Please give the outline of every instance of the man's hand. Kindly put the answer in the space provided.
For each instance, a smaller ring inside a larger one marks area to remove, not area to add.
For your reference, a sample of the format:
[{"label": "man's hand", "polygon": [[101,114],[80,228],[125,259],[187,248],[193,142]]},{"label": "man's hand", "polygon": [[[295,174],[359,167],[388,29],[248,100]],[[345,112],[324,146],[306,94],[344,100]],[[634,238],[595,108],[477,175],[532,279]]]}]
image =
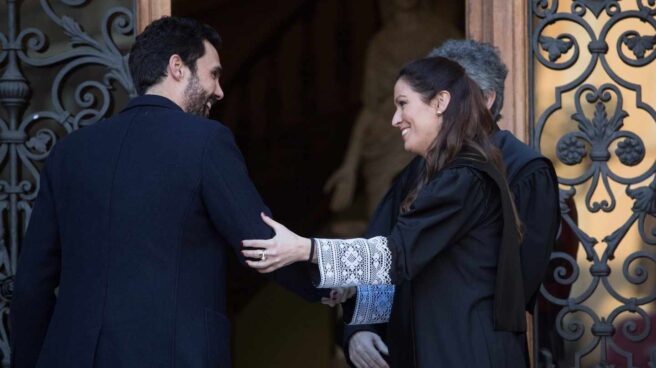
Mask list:
[{"label": "man's hand", "polygon": [[387,355],[389,354],[387,346],[377,334],[367,331],[359,331],[352,336],[349,343],[349,353],[352,363],[358,368],[389,368],[389,366],[382,357],[381,353]]},{"label": "man's hand", "polygon": [[333,288],[330,293],[330,297],[325,297],[320,300],[322,304],[330,306],[331,308],[339,304],[343,303],[355,295],[357,289],[354,287],[348,287],[344,288]]}]

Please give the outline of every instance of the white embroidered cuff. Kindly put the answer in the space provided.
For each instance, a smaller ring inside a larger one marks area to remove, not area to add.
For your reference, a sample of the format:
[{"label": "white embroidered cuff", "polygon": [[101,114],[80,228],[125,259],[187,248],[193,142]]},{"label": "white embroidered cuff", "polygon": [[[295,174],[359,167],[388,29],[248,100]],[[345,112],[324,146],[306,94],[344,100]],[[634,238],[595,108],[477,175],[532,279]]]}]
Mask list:
[{"label": "white embroidered cuff", "polygon": [[349,325],[377,324],[382,323],[388,323],[391,313],[395,288],[394,285],[363,285],[357,287],[357,294],[355,307],[352,319]]},{"label": "white embroidered cuff", "polygon": [[387,245],[387,238],[381,236],[368,239],[349,239],[345,240],[333,239],[316,239],[317,245],[318,266],[321,278],[318,287],[323,288],[345,287],[349,286],[391,284],[389,273],[391,266],[391,253]]}]

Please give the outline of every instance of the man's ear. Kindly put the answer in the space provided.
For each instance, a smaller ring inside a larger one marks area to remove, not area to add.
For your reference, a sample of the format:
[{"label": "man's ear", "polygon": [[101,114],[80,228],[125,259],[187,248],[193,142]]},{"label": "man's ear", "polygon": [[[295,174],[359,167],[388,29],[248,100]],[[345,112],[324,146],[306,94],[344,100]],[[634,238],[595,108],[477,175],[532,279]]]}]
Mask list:
[{"label": "man's ear", "polygon": [[486,100],[486,106],[489,111],[492,107],[496,99],[496,91],[494,90],[487,90],[489,91],[485,91],[484,95]]},{"label": "man's ear", "polygon": [[445,90],[438,92],[437,94],[433,99],[432,104],[435,109],[438,116],[443,114],[444,112],[447,108],[450,102],[451,96],[449,92]]},{"label": "man's ear", "polygon": [[167,70],[168,74],[176,81],[181,81],[184,77],[184,73],[185,66],[180,56],[174,53],[169,59]]}]

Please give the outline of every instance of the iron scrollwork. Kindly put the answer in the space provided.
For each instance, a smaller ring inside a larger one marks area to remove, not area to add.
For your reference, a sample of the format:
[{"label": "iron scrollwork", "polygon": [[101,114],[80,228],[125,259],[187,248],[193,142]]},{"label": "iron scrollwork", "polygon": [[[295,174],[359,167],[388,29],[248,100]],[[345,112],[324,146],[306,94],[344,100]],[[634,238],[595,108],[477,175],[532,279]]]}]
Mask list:
[{"label": "iron scrollwork", "polygon": [[[651,139],[623,129],[625,120],[631,118],[624,107],[623,89],[635,92],[635,107],[647,113],[652,118],[644,124],[656,124],[656,110],[642,98],[642,86],[624,79],[608,63],[610,29],[631,18],[650,25],[654,31],[653,35],[631,30],[622,33],[616,41],[616,52],[623,63],[632,67],[646,67],[656,58],[656,0],[636,0],[637,10],[628,10],[627,1],[611,0],[572,0],[569,12],[559,11],[559,0],[530,0],[530,54],[531,112],[535,105],[534,79],[535,63],[545,70],[563,71],[580,62],[582,37],[567,33],[548,35],[547,28],[558,23],[567,23],[580,28],[589,39],[587,47],[591,57],[586,66],[567,83],[555,87],[555,102],[544,110],[531,114],[529,124],[531,145],[542,152],[544,143],[543,134],[550,119],[558,110],[562,110],[566,93],[573,92],[574,113],[571,118],[577,129],[562,135],[555,144],[556,158],[566,166],[582,165],[584,173],[574,178],[559,177],[562,220],[571,228],[590,267],[587,271],[567,252],[553,252],[553,281],[558,285],[569,287],[580,280],[581,273],[589,271],[590,281],[575,295],[557,295],[543,284],[540,296],[558,309],[554,327],[560,341],[578,342],[577,350],[569,360],[577,367],[594,352],[600,353],[595,363],[599,367],[612,367],[610,353],[622,358],[621,366],[634,367],[634,354],[619,345],[615,338],[620,335],[630,343],[641,343],[654,334],[652,317],[646,311],[656,300],[656,287],[639,297],[626,295],[610,282],[611,264],[624,240],[636,223],[639,235],[647,250],[636,251],[624,257],[621,268],[623,279],[633,286],[655,281],[645,264],[656,264],[656,252],[650,247],[656,245],[656,231],[653,226],[656,209],[656,162],[653,151],[649,156],[644,139]],[[625,222],[600,241],[586,233],[572,217],[566,202],[577,195],[583,184],[591,185],[584,195],[585,210],[592,214],[616,212],[617,194],[613,192],[611,182],[625,186],[625,194],[634,204]],[[610,295],[619,306],[607,315],[602,315],[586,303],[599,288]],[[558,364],[553,351],[536,339],[534,346],[536,366],[552,367]],[[621,176],[609,163],[614,155],[621,164],[627,167],[645,167],[644,171],[632,177]],[[598,86],[586,82],[599,66],[611,81]],[[599,201],[592,199],[599,189],[604,190],[606,199]],[[656,366],[656,355],[651,351],[648,357],[650,366]],[[619,324],[626,313],[635,318]],[[534,322],[539,325],[540,312],[536,309]],[[593,27],[591,22],[604,22],[602,27]],[[584,341],[585,332],[592,336]],[[643,163],[648,156],[651,162]]]},{"label": "iron scrollwork", "polygon": [[[0,162],[3,168],[0,183],[0,236],[0,353],[2,357],[2,366],[8,366],[10,354],[7,322],[17,261],[22,235],[27,226],[33,202],[39,190],[39,166],[47,157],[58,140],[77,129],[91,124],[108,115],[116,87],[128,95],[134,95],[135,91],[128,69],[126,52],[117,46],[115,35],[133,37],[135,29],[133,10],[117,6],[111,8],[103,15],[100,35],[91,35],[71,16],[58,14],[48,0],[40,0],[40,9],[68,39],[68,49],[53,55],[49,53],[48,38],[42,30],[35,28],[19,29],[19,0],[7,0],[7,33],[0,33],[0,67],[4,68],[0,81],[0,103],[6,114],[0,114]],[[50,88],[50,109],[25,113],[32,102],[32,89],[22,66],[33,68],[59,68]],[[71,76],[88,66],[100,66],[105,72],[100,75],[83,76],[91,78],[71,86]],[[90,0],[59,0],[64,6],[77,7],[87,6]],[[66,106],[66,97],[73,86],[73,106]]]}]

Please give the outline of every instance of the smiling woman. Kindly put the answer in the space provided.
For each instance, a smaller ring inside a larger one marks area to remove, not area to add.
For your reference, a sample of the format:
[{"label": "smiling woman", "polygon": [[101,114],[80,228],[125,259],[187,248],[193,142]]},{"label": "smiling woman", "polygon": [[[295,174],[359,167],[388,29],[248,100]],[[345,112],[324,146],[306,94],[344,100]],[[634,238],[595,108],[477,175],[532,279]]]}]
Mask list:
[{"label": "smiling woman", "polygon": [[[425,157],[426,164],[419,181],[403,202],[401,212],[390,235],[383,234],[367,239],[308,239],[297,235],[265,215],[262,219],[277,232],[273,239],[243,241],[245,256],[252,259],[247,264],[261,272],[268,273],[293,263],[309,260],[317,265],[320,276],[319,288],[393,284],[398,288],[391,313],[376,320],[390,319],[389,347],[391,366],[433,367],[440,366],[492,367],[497,366],[525,366],[524,349],[525,330],[523,285],[520,273],[520,230],[498,150],[492,143],[494,124],[482,92],[458,63],[442,57],[429,57],[408,63],[399,74],[395,90],[396,113],[393,124],[402,130],[406,148]],[[485,349],[489,354],[474,354],[479,347]]]},{"label": "smiling woman", "polygon": [[405,150],[425,157],[432,141],[437,135],[441,127],[443,119],[442,116],[443,112],[448,106],[450,95],[447,91],[442,91],[431,100],[426,103],[419,92],[414,91],[410,85],[405,79],[401,78],[397,82],[394,89],[396,111],[393,117],[392,125],[401,130],[401,134],[403,138]]},{"label": "smiling woman", "polygon": [[462,153],[464,149],[473,150],[495,166],[500,172],[504,173],[498,149],[492,145],[489,137],[496,128],[479,87],[468,77],[460,65],[444,57],[431,57],[409,63],[400,72],[395,87],[395,102],[397,107],[392,124],[402,130],[405,149],[426,158],[426,173],[415,189],[411,191],[402,206],[405,211],[409,210],[410,206],[423,186],[449,163]]}]

